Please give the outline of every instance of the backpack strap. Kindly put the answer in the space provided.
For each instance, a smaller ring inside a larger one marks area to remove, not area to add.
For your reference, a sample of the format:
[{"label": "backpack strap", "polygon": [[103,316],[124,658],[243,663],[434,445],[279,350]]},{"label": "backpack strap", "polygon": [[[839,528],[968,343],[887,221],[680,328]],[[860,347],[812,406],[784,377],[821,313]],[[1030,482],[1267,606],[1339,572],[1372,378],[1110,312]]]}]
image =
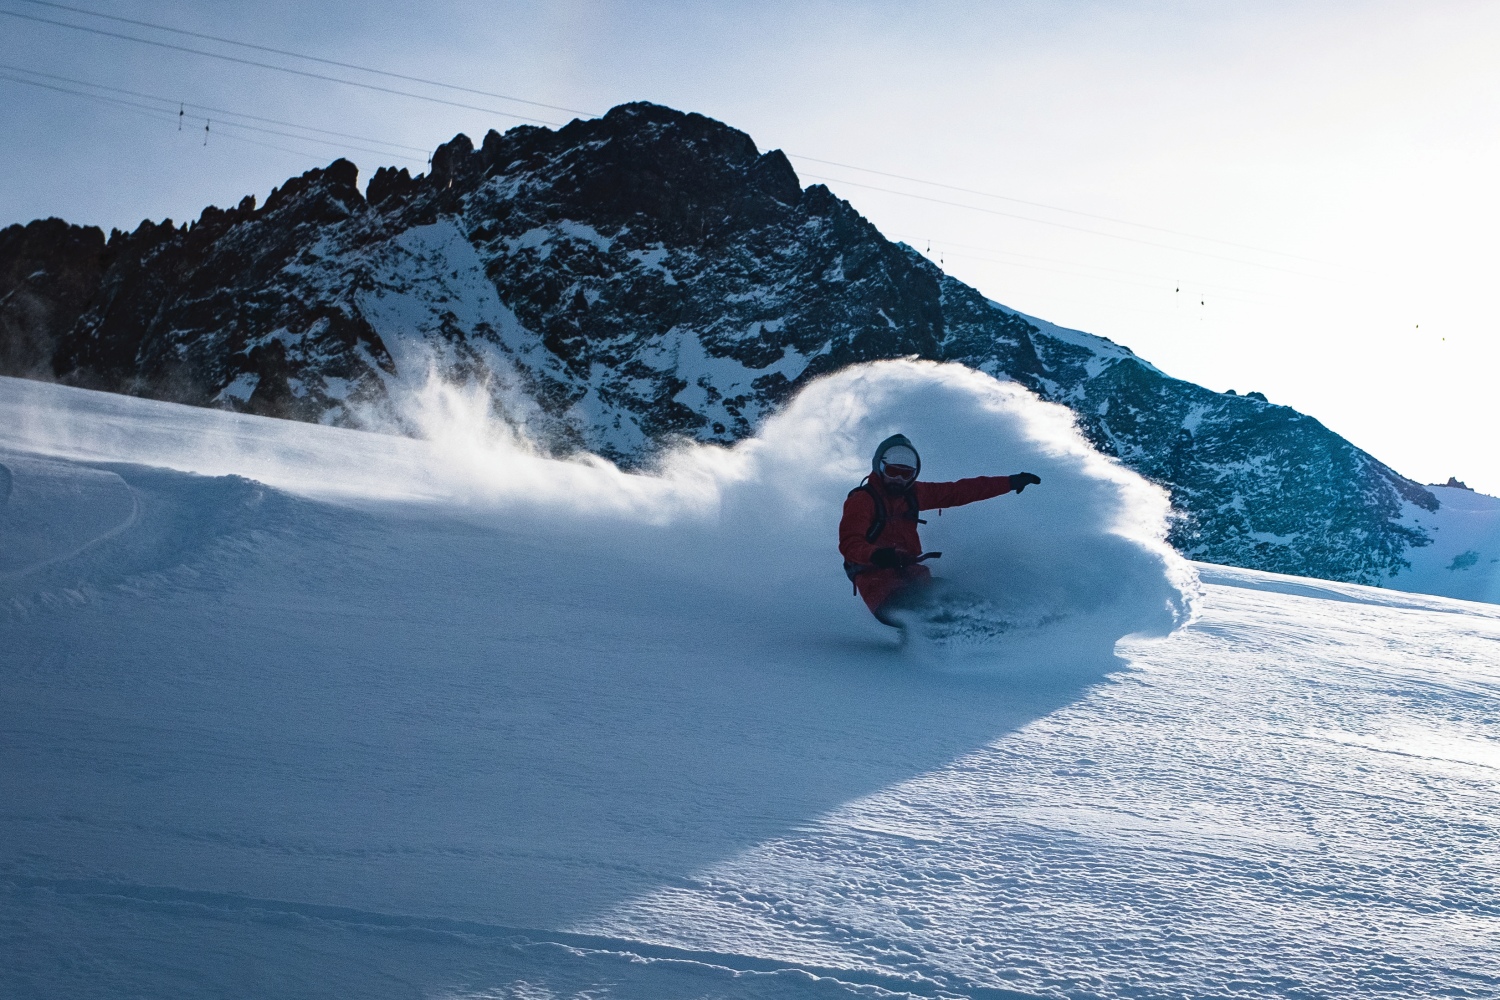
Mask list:
[{"label": "backpack strap", "polygon": [[865,535],[867,543],[873,544],[883,531],[888,519],[888,514],[885,500],[867,479],[848,493],[849,498],[858,493],[865,493],[870,496],[875,511],[875,515]]},{"label": "backpack strap", "polygon": [[[860,493],[868,494],[874,507],[874,517],[865,535],[867,543],[873,543],[883,531],[887,520],[887,510],[883,498],[875,488],[867,480],[848,492],[848,498]],[[875,568],[871,566],[855,563],[845,560],[843,564],[846,575],[854,586],[853,591],[856,596],[858,592],[855,577],[860,573]]]},{"label": "backpack strap", "polygon": [[[873,544],[884,530],[888,520],[888,509],[882,491],[878,489],[868,479],[849,492],[848,497],[862,492],[870,495],[875,511],[875,516],[865,536],[867,542]],[[901,494],[906,501],[907,510],[900,517],[921,524],[927,524],[926,520],[919,517],[919,509],[915,490],[910,487]]]}]

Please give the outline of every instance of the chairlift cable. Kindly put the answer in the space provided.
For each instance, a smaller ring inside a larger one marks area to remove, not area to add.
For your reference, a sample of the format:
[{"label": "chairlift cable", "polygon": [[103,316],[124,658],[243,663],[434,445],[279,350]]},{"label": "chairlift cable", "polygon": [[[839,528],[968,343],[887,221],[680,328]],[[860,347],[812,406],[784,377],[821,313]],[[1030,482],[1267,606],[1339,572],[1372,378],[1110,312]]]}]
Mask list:
[{"label": "chairlift cable", "polygon": [[516,119],[521,121],[560,127],[562,123],[471,104],[313,72],[189,47],[61,21],[30,15],[15,11],[0,9],[0,15],[67,28],[84,32],[217,59],[229,62],[282,72],[307,78],[316,79],[419,100]]},{"label": "chairlift cable", "polygon": [[804,176],[828,183],[846,185],[991,215],[1014,219],[1156,248],[1174,252],[1194,255],[1311,278],[1316,276],[1306,272],[1263,262],[1254,261],[1137,238],[1001,210],[956,202],[924,195],[837,178],[809,174]]},{"label": "chairlift cable", "polygon": [[[34,80],[13,76],[0,71],[0,81],[18,83],[106,103],[150,114],[154,117],[174,117],[169,110],[105,95],[88,93]],[[366,152],[378,156],[406,160],[413,163],[419,162],[416,158],[377,149],[367,148],[320,138],[275,130],[236,122],[221,121],[221,127],[231,127],[353,151]],[[315,155],[305,151],[292,150],[285,147],[262,143],[251,143],[287,152],[293,152],[305,157]],[[246,137],[237,137],[243,141],[250,141]],[[199,118],[195,115],[183,117]]]},{"label": "chairlift cable", "polygon": [[1246,250],[1286,257],[1311,263],[1329,265],[1329,262],[1277,250],[1190,233],[1184,231],[1087,212],[931,180],[807,156],[802,154],[786,152],[787,156],[802,160],[950,190],[1078,216]]},{"label": "chairlift cable", "polygon": [[[195,109],[212,114],[218,114],[297,129],[407,151],[426,155],[429,151],[424,147],[418,147],[352,134],[346,133],[210,106],[195,104]],[[92,82],[4,63],[0,63],[0,71],[10,71],[95,89],[166,103],[179,103],[180,109],[185,109],[185,103],[156,95]]]},{"label": "chairlift cable", "polygon": [[[1164,283],[1172,283],[1167,276],[1150,272],[1118,268],[1072,260],[1016,252],[995,247],[953,242],[944,240],[940,243],[950,249],[971,250],[1034,261],[1105,272],[1132,277],[1149,279]],[[1216,282],[1196,282],[1201,287],[1248,295],[1262,294],[1253,289],[1220,284]],[[955,256],[1004,264],[1012,262],[996,258],[956,252]],[[909,242],[916,238],[904,236],[894,231],[886,234],[889,239]],[[931,255],[931,241],[927,240],[927,254]],[[1079,276],[1088,276],[1079,271]],[[1075,273],[1059,271],[1058,273]]]},{"label": "chairlift cable", "polygon": [[405,74],[229,38],[86,9],[46,0],[21,0],[23,2],[78,14],[248,49],[270,53],[406,81],[558,111],[594,118],[597,114],[576,109]]}]

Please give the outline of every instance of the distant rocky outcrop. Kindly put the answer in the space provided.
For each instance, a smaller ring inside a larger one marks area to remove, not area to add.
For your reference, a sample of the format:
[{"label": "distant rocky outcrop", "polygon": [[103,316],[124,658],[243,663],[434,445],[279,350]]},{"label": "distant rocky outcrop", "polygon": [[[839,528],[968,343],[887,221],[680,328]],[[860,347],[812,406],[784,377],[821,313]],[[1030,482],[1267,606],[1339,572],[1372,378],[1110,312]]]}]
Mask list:
[{"label": "distant rocky outcrop", "polygon": [[54,217],[0,230],[0,373],[23,377],[50,379],[56,374],[54,359],[95,294],[112,257],[98,228],[72,226]]},{"label": "distant rocky outcrop", "polygon": [[288,181],[258,207],[210,208],[192,225],[143,223],[134,233],[102,233],[48,219],[0,232],[0,371],[96,388],[291,418],[357,426],[401,421],[392,395],[423,380],[430,368],[488,385],[498,409],[554,453],[587,449],[633,465],[676,437],[728,443],[751,433],[765,414],[806,381],[852,363],[904,355],[959,362],[1020,383],[1071,408],[1094,444],[1169,490],[1180,513],[1171,540],[1189,557],[1256,568],[1377,584],[1407,564],[1402,554],[1428,540],[1402,513],[1439,506],[1435,497],[1308,417],[1256,394],[1222,394],[1170,378],[1119,344],[1020,315],[947,275],[910,247],[891,242],[822,184],[804,188],[780,151],[760,152],[749,136],[711,119],[649,104],[630,104],[555,131],[527,126],[487,135],[477,148],[463,135],[437,149],[427,175],[381,168],[361,193],[354,165],[342,160]]}]

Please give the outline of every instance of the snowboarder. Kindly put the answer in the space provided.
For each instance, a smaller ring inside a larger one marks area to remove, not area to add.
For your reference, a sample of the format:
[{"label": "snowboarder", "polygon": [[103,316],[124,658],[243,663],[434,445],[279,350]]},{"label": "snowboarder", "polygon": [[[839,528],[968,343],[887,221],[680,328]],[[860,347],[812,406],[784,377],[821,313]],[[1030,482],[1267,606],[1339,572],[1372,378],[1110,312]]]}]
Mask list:
[{"label": "snowboarder", "polygon": [[958,506],[1024,489],[1041,481],[1037,475],[1023,472],[1005,476],[979,476],[946,483],[917,482],[921,460],[910,440],[898,433],[881,442],[874,454],[871,474],[846,497],[839,529],[839,548],[844,557],[845,570],[857,592],[880,622],[900,626],[888,613],[900,605],[899,599],[923,588],[933,578],[922,560],[937,557],[940,553],[923,554],[917,530],[919,511]]}]

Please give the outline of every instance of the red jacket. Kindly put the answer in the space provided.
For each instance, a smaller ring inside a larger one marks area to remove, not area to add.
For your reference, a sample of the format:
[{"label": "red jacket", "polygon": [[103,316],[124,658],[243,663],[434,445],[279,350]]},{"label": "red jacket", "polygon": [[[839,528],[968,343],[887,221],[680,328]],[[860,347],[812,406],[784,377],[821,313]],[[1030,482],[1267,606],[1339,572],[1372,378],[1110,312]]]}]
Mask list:
[{"label": "red jacket", "polygon": [[[839,531],[839,549],[848,562],[870,566],[873,550],[881,548],[894,548],[916,556],[922,552],[916,521],[907,516],[908,503],[899,492],[893,496],[874,475],[866,479],[873,489],[881,490],[886,509],[886,522],[879,536],[872,542],[865,539],[876,517],[875,502],[866,490],[854,491],[845,501]],[[1011,490],[1009,476],[981,476],[945,483],[917,482],[913,485],[918,511],[960,506],[1001,495]]]}]

